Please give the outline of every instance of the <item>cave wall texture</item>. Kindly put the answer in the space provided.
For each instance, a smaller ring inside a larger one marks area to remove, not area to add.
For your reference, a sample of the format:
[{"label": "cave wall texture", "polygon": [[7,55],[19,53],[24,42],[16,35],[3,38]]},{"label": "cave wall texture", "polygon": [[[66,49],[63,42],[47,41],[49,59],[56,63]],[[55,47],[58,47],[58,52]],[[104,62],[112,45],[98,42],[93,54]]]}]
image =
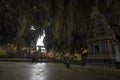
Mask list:
[{"label": "cave wall texture", "polygon": [[[103,14],[108,22],[115,33],[115,34],[119,36],[120,27],[120,1],[118,0],[0,0],[0,43],[1,45],[5,44],[12,43],[22,44],[26,46],[30,46],[31,42],[34,42],[35,45],[39,34],[42,35],[42,31],[45,30],[46,37],[44,39],[44,43],[47,50],[54,49],[54,50],[63,51],[63,50],[68,51],[72,51],[70,52],[77,50],[78,52],[81,48],[82,47],[86,47],[87,32],[88,32],[90,21],[90,15],[92,11],[94,6],[98,7],[98,11],[99,10],[101,14]],[[35,25],[36,31],[31,31],[30,28],[33,24],[34,27]]]}]

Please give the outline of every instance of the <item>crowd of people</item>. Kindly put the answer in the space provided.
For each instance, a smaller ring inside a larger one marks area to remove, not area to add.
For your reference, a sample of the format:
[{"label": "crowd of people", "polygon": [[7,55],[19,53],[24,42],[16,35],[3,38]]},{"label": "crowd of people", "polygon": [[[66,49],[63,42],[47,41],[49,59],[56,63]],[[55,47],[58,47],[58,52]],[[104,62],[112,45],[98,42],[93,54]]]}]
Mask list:
[{"label": "crowd of people", "polygon": [[[34,49],[29,49],[22,51],[17,50],[19,51],[13,51],[15,50],[8,49],[6,52],[7,57],[10,58],[15,58],[20,57],[30,59],[32,63],[37,62],[50,61],[55,62],[59,61],[63,62],[66,67],[66,68],[70,69],[71,68],[70,65],[71,64],[75,62],[75,61],[79,61],[83,67],[84,67],[84,66],[86,63],[87,62],[86,59],[87,56],[86,55],[87,51],[85,50],[82,51],[82,55],[81,53],[76,54],[78,53],[72,54],[68,53],[70,52],[66,53],[68,52],[64,53],[56,52],[52,51],[46,52],[42,52],[38,50],[38,51]],[[2,48],[1,50],[3,50]]]}]

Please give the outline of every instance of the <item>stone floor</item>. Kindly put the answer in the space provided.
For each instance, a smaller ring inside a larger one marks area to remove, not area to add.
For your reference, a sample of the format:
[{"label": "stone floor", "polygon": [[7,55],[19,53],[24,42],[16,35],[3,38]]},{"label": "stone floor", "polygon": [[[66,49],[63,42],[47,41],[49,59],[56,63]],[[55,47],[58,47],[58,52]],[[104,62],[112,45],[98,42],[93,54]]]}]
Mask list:
[{"label": "stone floor", "polygon": [[120,69],[115,69],[115,67],[104,66],[88,65],[87,65],[83,68],[79,65],[71,65],[71,69],[66,69],[64,64],[58,63],[38,63],[22,62],[0,62],[0,80],[120,80]]}]

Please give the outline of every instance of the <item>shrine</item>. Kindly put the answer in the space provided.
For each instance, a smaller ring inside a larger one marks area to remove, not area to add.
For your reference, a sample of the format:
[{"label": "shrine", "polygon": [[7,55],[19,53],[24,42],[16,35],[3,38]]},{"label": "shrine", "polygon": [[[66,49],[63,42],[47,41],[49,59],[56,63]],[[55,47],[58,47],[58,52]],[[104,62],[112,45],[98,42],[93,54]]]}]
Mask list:
[{"label": "shrine", "polygon": [[94,8],[93,13],[91,15],[91,23],[90,28],[88,34],[87,44],[88,48],[88,62],[91,64],[113,64],[114,60],[114,52],[115,54],[114,44],[115,44],[119,41],[117,41],[113,30],[112,30],[107,22],[107,21],[104,15],[100,14],[97,8]]}]

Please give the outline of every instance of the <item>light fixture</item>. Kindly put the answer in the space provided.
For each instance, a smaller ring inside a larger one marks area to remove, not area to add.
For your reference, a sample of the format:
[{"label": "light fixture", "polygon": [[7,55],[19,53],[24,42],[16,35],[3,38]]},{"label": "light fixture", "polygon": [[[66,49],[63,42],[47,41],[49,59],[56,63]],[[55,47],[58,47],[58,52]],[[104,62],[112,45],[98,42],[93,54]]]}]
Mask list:
[{"label": "light fixture", "polygon": [[30,29],[34,31],[37,30],[33,27],[35,26],[31,26],[31,28]]}]

